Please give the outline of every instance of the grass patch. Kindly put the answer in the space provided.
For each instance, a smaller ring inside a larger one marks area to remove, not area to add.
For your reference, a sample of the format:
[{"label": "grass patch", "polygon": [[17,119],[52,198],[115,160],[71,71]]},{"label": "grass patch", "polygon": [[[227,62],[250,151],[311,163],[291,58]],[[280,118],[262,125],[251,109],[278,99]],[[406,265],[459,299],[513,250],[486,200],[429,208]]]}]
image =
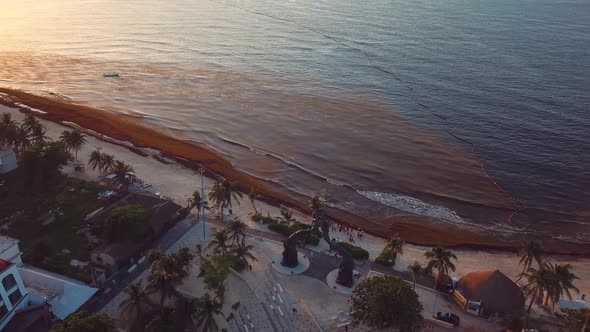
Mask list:
[{"label": "grass patch", "polygon": [[[18,170],[7,174],[0,175],[0,184],[4,180],[4,185],[0,186],[0,223],[9,225],[3,233],[20,241],[19,246],[23,254],[23,260],[27,263],[38,266],[51,271],[85,281],[89,279],[87,273],[80,269],[69,265],[69,261],[73,259],[84,261],[89,261],[89,249],[87,239],[79,232],[85,228],[84,217],[89,213],[104,205],[97,198],[97,193],[105,189],[97,184],[63,176],[56,185],[41,192],[30,193],[21,189],[22,175]],[[51,209],[59,209],[54,222],[44,226],[37,219]],[[49,248],[47,257],[39,259],[39,249],[33,250],[37,247]],[[62,249],[67,249],[70,253],[63,253]]]}]

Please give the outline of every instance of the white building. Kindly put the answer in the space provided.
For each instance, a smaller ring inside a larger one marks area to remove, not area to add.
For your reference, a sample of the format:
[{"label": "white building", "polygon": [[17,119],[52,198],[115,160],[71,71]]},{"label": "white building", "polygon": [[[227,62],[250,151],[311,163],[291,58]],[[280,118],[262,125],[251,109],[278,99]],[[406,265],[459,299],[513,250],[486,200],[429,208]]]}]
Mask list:
[{"label": "white building", "polygon": [[21,257],[21,253],[18,245],[19,241],[15,239],[1,235],[0,236],[0,259],[13,263],[17,265],[21,265],[22,263]]},{"label": "white building", "polygon": [[17,168],[17,161],[15,153],[11,150],[7,149],[0,149],[0,174],[8,173],[9,172]]},{"label": "white building", "polygon": [[27,291],[21,279],[15,264],[4,260],[0,260],[0,332],[7,325],[19,309],[23,309],[29,305],[29,300]]}]

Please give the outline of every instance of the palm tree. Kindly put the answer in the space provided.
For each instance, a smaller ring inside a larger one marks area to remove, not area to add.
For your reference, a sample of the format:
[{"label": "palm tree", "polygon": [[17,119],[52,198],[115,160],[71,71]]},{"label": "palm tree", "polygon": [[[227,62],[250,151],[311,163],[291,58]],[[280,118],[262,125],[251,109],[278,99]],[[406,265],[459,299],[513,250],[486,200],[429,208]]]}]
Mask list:
[{"label": "palm tree", "polygon": [[15,140],[15,152],[18,156],[20,150],[30,147],[32,144],[29,133],[25,130],[23,126],[22,125],[18,127],[17,128],[15,134],[14,140]]},{"label": "palm tree", "polygon": [[177,294],[175,286],[181,282],[184,277],[188,274],[187,270],[194,257],[190,252],[188,248],[182,248],[174,253],[167,255],[163,253],[159,249],[155,250],[150,250],[146,256],[148,264],[150,265],[150,274],[148,280],[147,290],[150,292],[160,292],[160,307],[163,307],[164,300],[169,297]]},{"label": "palm tree", "polygon": [[197,299],[197,301],[194,314],[190,316],[197,318],[195,324],[200,331],[217,331],[217,325],[214,318],[216,314],[225,317],[222,311],[222,304],[220,300],[215,297],[212,297],[208,292],[205,295]]},{"label": "palm tree", "polygon": [[232,252],[239,261],[241,262],[242,266],[246,267],[248,264],[248,259],[252,261],[257,261],[257,259],[251,252],[251,251],[254,247],[251,245],[247,245],[244,238],[242,238],[240,242],[235,246],[233,247]]},{"label": "palm tree", "polygon": [[36,127],[42,126],[41,125],[38,119],[32,115],[31,114],[27,114],[24,119],[22,125],[26,131],[30,134],[32,134],[33,129]]},{"label": "palm tree", "polygon": [[36,124],[30,129],[31,134],[30,134],[33,141],[37,143],[45,141],[49,138],[44,134],[46,134],[46,130],[44,126],[38,122],[36,122]]},{"label": "palm tree", "polygon": [[221,252],[224,256],[227,252],[228,247],[227,242],[229,241],[229,237],[230,235],[228,230],[226,229],[222,229],[215,232],[214,232],[211,240],[207,247],[209,248],[214,247],[216,251],[221,251]]},{"label": "palm tree", "polygon": [[533,240],[523,244],[520,249],[518,253],[519,259],[519,264],[523,265],[523,270],[516,282],[520,280],[524,272],[530,267],[531,267],[533,262],[537,262],[538,266],[542,266],[542,260],[541,255],[542,247],[540,242]]},{"label": "palm tree", "polygon": [[285,208],[281,207],[280,212],[281,216],[278,219],[283,223],[288,226],[289,226],[297,220],[294,218],[293,217],[293,211],[290,210]]},{"label": "palm tree", "polygon": [[423,268],[421,264],[417,261],[413,261],[415,262],[407,267],[412,276],[413,283],[413,287],[415,290],[416,286],[416,278],[423,273]]},{"label": "palm tree", "polygon": [[242,193],[237,190],[237,186],[235,183],[228,180],[224,178],[221,178],[216,181],[208,195],[210,201],[214,202],[215,205],[219,212],[221,218],[223,221],[223,211],[227,206],[231,211],[232,205],[232,198],[239,204],[238,197],[242,199]]},{"label": "palm tree", "polygon": [[226,228],[232,245],[239,242],[241,240],[239,239],[244,239],[246,235],[245,231],[247,227],[247,225],[238,219],[236,218],[233,222],[229,223]]},{"label": "palm tree", "polygon": [[573,267],[569,264],[563,264],[565,265],[547,263],[547,267],[550,272],[550,280],[545,301],[545,305],[549,304],[550,301],[553,306],[565,294],[570,300],[572,299],[571,290],[579,292],[578,288],[574,286],[573,281],[579,278],[569,270]]},{"label": "palm tree", "polygon": [[12,115],[9,113],[3,113],[0,119],[0,145],[9,147],[13,147],[15,145],[17,133],[17,129],[18,127],[17,122],[12,119]]},{"label": "palm tree", "polygon": [[527,326],[530,313],[532,306],[533,302],[542,303],[545,291],[549,290],[552,278],[551,273],[547,264],[541,264],[538,269],[530,267],[525,272],[521,273],[521,277],[525,277],[526,283],[523,288],[526,295],[530,298],[530,302],[527,309],[527,317],[525,321],[525,327]]},{"label": "palm tree", "polygon": [[118,183],[122,184],[126,182],[128,172],[133,172],[133,168],[128,164],[122,161],[116,160],[115,159],[112,169],[113,174],[115,175],[114,180]]},{"label": "palm tree", "polygon": [[254,214],[258,214],[257,207],[256,209],[255,202],[256,198],[257,200],[258,195],[256,189],[253,187],[249,190],[248,197],[250,201],[254,211]]},{"label": "palm tree", "polygon": [[89,158],[88,163],[91,167],[94,170],[98,169],[99,173],[100,173],[102,161],[102,153],[99,151],[97,150],[93,150],[95,151],[92,151]]},{"label": "palm tree", "polygon": [[200,215],[202,210],[202,200],[201,193],[197,190],[193,192],[191,197],[187,199],[189,210],[191,210],[194,208],[198,209],[197,210],[197,220],[200,219]]},{"label": "palm tree", "polygon": [[454,271],[456,270],[456,267],[452,261],[452,259],[457,260],[457,256],[450,251],[446,250],[441,247],[435,247],[437,248],[432,248],[430,252],[425,252],[424,255],[429,261],[427,265],[427,269],[431,270],[433,268],[437,270],[437,275],[435,279],[435,285],[439,283],[443,275],[448,275],[449,270]]},{"label": "palm tree", "polygon": [[86,136],[80,130],[76,129],[71,131],[63,131],[60,138],[64,143],[68,149],[72,149],[75,151],[75,155],[76,161],[78,160],[77,155],[78,151],[86,144]]},{"label": "palm tree", "polygon": [[312,199],[308,201],[308,207],[311,209],[312,213],[312,219],[315,219],[317,216],[317,212],[321,210],[325,205],[325,201],[319,194],[315,194],[312,198]]},{"label": "palm tree", "polygon": [[403,254],[403,247],[405,243],[400,237],[399,234],[396,233],[388,242],[385,248],[389,250],[393,253],[398,254]]},{"label": "palm tree", "polygon": [[104,173],[108,173],[113,169],[115,162],[114,156],[110,154],[104,153],[101,154],[100,163],[100,171]]},{"label": "palm tree", "polygon": [[150,304],[147,293],[143,287],[141,281],[138,282],[129,284],[123,291],[128,297],[121,303],[119,307],[124,311],[130,312],[135,310],[137,317],[136,315],[136,320],[143,321],[143,304]]}]

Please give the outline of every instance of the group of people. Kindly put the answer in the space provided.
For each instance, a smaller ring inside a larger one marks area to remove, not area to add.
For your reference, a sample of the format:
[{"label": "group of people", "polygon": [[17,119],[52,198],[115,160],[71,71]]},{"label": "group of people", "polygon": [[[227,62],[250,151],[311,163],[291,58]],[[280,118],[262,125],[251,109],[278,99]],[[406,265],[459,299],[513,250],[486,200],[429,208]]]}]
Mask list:
[{"label": "group of people", "polygon": [[355,239],[361,240],[364,236],[364,232],[360,228],[356,229],[353,228],[349,226],[338,223],[332,220],[331,222],[330,220],[330,227],[332,232],[336,232],[337,231],[341,233],[344,232],[348,238],[348,242],[353,243],[355,243]]}]

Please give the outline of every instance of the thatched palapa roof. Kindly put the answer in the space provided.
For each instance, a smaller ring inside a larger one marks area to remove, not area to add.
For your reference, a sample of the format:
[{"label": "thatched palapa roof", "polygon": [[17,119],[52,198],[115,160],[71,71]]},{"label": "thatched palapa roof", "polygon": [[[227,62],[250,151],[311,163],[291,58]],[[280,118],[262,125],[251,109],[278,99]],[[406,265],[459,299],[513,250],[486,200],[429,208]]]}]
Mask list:
[{"label": "thatched palapa roof", "polygon": [[497,313],[511,313],[522,309],[524,305],[525,299],[522,290],[513,281],[498,270],[483,271],[471,272],[460,279],[456,287],[468,300],[477,301],[481,301],[483,310],[488,314]]}]

